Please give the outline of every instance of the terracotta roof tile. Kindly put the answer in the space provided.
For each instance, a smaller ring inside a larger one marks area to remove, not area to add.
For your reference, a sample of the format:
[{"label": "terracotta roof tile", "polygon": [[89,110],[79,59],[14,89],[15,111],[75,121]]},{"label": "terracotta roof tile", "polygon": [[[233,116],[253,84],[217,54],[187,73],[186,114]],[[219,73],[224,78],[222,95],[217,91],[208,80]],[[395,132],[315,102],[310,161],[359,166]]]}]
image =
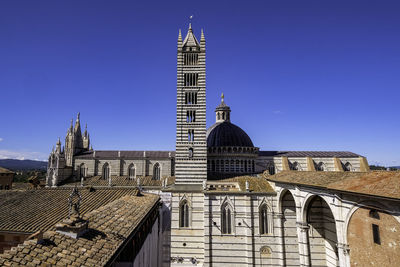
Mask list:
[{"label": "terracotta roof tile", "polygon": [[33,240],[27,241],[10,251],[5,251],[0,257],[0,265],[30,265],[34,266],[39,265],[55,265],[86,266],[103,266],[107,265],[112,257],[125,241],[137,228],[140,223],[156,204],[159,200],[159,196],[147,194],[149,195],[137,196],[128,195],[118,199],[86,214],[83,218],[89,220],[89,231],[77,239],[52,231],[45,232],[43,238],[40,242]]},{"label": "terracotta roof tile", "polygon": [[400,199],[400,171],[381,171],[359,172],[328,172],[284,171],[272,176],[268,176],[268,180],[276,182],[290,183],[308,185],[337,190],[386,197]]},{"label": "terracotta roof tile", "polygon": [[[0,223],[0,231],[8,231],[32,233],[39,231],[44,231],[52,228],[58,222],[67,216],[68,212],[67,205],[68,197],[71,192],[71,188],[44,188],[40,189],[21,191],[6,190],[0,191]],[[84,188],[79,190],[82,196],[81,214],[85,214],[126,195],[137,195],[137,189],[133,188],[98,188],[91,190]]]},{"label": "terracotta roof tile", "polygon": [[237,176],[239,177],[227,178],[229,179],[215,180],[211,180],[207,182],[211,183],[216,182],[216,183],[231,182],[235,182],[239,183],[240,191],[245,192],[246,190],[246,181],[250,182],[249,183],[249,186],[250,192],[259,193],[275,193],[275,190],[274,190],[266,179],[262,177],[246,176]]},{"label": "terracotta roof tile", "polygon": [[0,167],[0,173],[14,173],[14,172],[2,167]]}]

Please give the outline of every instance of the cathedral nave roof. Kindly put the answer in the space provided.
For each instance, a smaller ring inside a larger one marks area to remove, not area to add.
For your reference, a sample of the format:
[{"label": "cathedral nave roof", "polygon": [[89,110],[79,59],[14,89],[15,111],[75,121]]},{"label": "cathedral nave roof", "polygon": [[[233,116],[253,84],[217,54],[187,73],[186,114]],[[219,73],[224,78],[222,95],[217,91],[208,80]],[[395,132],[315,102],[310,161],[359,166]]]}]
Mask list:
[{"label": "cathedral nave roof", "polygon": [[310,157],[331,158],[335,157],[339,158],[357,158],[361,156],[357,154],[352,152],[344,151],[259,151],[259,156],[280,157]]}]

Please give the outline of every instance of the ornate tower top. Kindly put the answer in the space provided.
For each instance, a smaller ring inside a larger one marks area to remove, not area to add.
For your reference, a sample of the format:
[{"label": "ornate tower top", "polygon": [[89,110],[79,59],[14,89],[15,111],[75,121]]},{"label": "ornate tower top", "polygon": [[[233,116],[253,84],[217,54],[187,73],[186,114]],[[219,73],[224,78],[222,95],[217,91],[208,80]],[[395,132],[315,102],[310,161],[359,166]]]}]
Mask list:
[{"label": "ornate tower top", "polygon": [[191,23],[190,22],[186,36],[182,42],[181,30],[179,31],[178,40],[177,67],[177,121],[176,144],[175,174],[176,178],[176,184],[196,184],[201,185],[203,181],[207,179],[207,154],[206,131],[206,74],[205,70],[206,64],[205,38],[203,32],[200,43],[194,34]]},{"label": "ornate tower top", "polygon": [[[200,48],[200,44],[194,34],[191,25],[191,23],[189,23],[189,27],[188,32],[183,42],[183,47],[187,47],[188,49],[188,51],[193,51],[193,49],[194,48]],[[194,50],[195,52],[197,49]]]}]

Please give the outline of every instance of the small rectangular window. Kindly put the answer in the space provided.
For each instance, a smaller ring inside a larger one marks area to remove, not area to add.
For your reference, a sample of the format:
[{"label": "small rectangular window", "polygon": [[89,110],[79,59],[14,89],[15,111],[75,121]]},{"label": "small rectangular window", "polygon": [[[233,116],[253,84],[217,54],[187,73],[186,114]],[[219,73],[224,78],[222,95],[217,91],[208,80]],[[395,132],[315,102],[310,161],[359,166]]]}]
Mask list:
[{"label": "small rectangular window", "polygon": [[375,244],[379,244],[380,246],[381,242],[380,237],[379,226],[375,224],[372,224],[373,239]]}]

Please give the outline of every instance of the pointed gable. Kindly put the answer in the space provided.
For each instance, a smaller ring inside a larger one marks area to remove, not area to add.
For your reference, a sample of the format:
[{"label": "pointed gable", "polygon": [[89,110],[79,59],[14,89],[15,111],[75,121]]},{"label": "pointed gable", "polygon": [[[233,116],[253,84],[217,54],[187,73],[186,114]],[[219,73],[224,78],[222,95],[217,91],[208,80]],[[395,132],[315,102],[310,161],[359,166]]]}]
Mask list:
[{"label": "pointed gable", "polygon": [[191,27],[191,24],[189,24],[189,29],[187,34],[183,42],[183,47],[200,47],[200,45],[198,41],[195,36]]}]

